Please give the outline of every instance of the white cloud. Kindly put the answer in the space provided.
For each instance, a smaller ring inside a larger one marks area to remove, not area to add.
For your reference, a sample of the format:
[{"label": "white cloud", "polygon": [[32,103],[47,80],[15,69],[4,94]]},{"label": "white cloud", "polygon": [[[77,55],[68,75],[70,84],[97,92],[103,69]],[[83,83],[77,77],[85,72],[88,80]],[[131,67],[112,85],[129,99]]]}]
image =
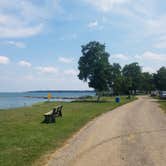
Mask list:
[{"label": "white cloud", "polygon": [[23,60],[18,63],[20,66],[27,67],[31,67],[32,66],[30,62]]},{"label": "white cloud", "polygon": [[153,46],[156,48],[163,49],[161,48],[166,48],[166,41],[161,41],[157,43]]},{"label": "white cloud", "polygon": [[14,46],[20,48],[25,48],[26,46],[27,45],[23,42],[17,41],[4,41],[3,44],[11,46]]},{"label": "white cloud", "polygon": [[144,60],[155,61],[166,61],[166,54],[161,54],[148,51],[146,52],[145,52],[139,57]]},{"label": "white cloud", "polygon": [[28,76],[23,77],[23,79],[30,81],[35,80],[34,76],[30,75],[26,75]]},{"label": "white cloud", "polygon": [[9,38],[28,37],[33,36],[38,34],[42,32],[45,23],[49,18],[53,17],[54,13],[58,10],[54,10],[57,9],[59,0],[53,0],[47,1],[49,0],[43,0],[39,6],[39,2],[23,0],[11,0],[13,1],[8,2],[10,1],[4,2],[0,1],[0,10],[1,8],[0,15],[0,38]]},{"label": "white cloud", "polygon": [[149,51],[145,51],[145,52],[141,54],[137,54],[134,56],[127,55],[123,54],[115,54],[110,57],[110,60],[112,60],[112,59],[117,61],[120,60],[118,61],[123,61],[127,60],[127,62],[130,62],[128,63],[136,61],[141,62],[157,62],[155,63],[161,62],[165,62],[166,60],[166,54],[162,54]]},{"label": "white cloud", "polygon": [[[129,40],[131,40],[130,37],[131,35],[131,38],[135,37],[137,40],[144,40],[144,38],[150,38],[148,42],[152,42],[152,37],[158,38],[162,35],[166,35],[166,14],[161,14],[160,8],[157,7],[160,5],[160,1],[157,6],[156,8],[156,0],[139,1],[135,0],[83,0],[88,3],[92,6],[103,12],[108,12],[112,14],[111,17],[114,17],[113,13],[114,14],[121,16],[119,20],[121,21],[119,22],[118,22],[117,18],[115,22],[114,19],[107,21],[107,24],[111,22],[112,25],[116,24],[120,27],[121,26],[129,32],[128,37]],[[157,44],[156,48],[165,48],[165,43],[161,43]],[[110,17],[110,14],[105,16]],[[130,33],[128,30],[129,29],[130,29]],[[141,35],[141,39],[140,38]]]},{"label": "white cloud", "polygon": [[73,69],[68,69],[70,70],[65,70],[64,73],[66,75],[73,76],[77,76],[78,75],[78,71]]},{"label": "white cloud", "polygon": [[112,60],[112,58],[115,59],[124,60],[128,60],[128,56],[123,54],[115,54],[110,57]]},{"label": "white cloud", "polygon": [[162,36],[158,38],[158,39],[154,45],[155,49],[156,48],[162,49],[163,47],[163,49],[166,48],[166,33],[164,37],[162,34]]},{"label": "white cloud", "polygon": [[158,16],[153,19],[148,19],[144,21],[146,21],[145,23],[147,30],[148,35],[166,35],[166,24],[165,19],[166,21],[166,15],[162,15]]},{"label": "white cloud", "polygon": [[88,28],[94,28],[98,26],[99,24],[97,20],[95,21],[89,22],[88,24]]},{"label": "white cloud", "polygon": [[61,57],[60,56],[58,60],[60,60],[58,61],[64,63],[69,64],[73,62],[73,58]]},{"label": "white cloud", "polygon": [[52,66],[43,66],[45,67],[41,66],[40,67],[36,67],[37,70],[41,73],[51,73],[49,74],[53,73],[57,73],[58,71],[58,69]]},{"label": "white cloud", "polygon": [[43,26],[41,23],[40,25],[29,27],[24,27],[24,26],[9,28],[11,27],[0,27],[0,37],[3,38],[17,38],[28,37],[33,36],[38,34],[42,31],[43,27]]},{"label": "white cloud", "polygon": [[143,67],[143,72],[155,73],[156,71],[154,68],[150,67]]},{"label": "white cloud", "polygon": [[10,14],[5,14],[7,13],[3,14],[5,13],[0,13],[0,25],[2,26],[1,29],[3,27],[10,26],[14,27],[15,26],[22,24],[23,19],[21,22],[21,18],[20,20],[17,16]]},{"label": "white cloud", "polygon": [[129,1],[130,0],[84,0],[99,10],[105,12],[107,12],[113,9],[114,6],[123,4]]},{"label": "white cloud", "polygon": [[0,56],[0,64],[8,64],[10,61],[8,57],[4,56]]}]

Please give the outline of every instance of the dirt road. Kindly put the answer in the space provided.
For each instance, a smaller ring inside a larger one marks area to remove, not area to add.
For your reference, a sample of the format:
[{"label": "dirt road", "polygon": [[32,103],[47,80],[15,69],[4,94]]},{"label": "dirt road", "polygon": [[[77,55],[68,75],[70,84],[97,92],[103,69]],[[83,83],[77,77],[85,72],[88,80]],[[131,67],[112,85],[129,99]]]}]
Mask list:
[{"label": "dirt road", "polygon": [[47,165],[52,166],[166,166],[166,116],[160,109],[157,103],[151,99],[147,97],[140,97],[139,99],[133,102],[118,108],[103,115],[87,124],[84,128],[71,139],[68,142],[65,146],[53,154]]}]

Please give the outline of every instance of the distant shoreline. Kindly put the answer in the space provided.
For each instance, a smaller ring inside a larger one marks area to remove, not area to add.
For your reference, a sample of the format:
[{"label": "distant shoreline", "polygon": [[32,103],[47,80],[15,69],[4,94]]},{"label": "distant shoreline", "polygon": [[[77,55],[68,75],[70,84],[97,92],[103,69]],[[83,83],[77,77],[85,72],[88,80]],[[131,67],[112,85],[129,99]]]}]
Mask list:
[{"label": "distant shoreline", "polygon": [[[81,97],[52,97],[49,99],[79,99]],[[25,96],[23,97],[29,98],[33,98],[44,99],[48,99],[48,97],[46,96]],[[38,91],[38,93],[39,93],[39,92]]]},{"label": "distant shoreline", "polygon": [[93,90],[34,90],[30,91],[0,91],[0,93],[95,93],[95,91]]},{"label": "distant shoreline", "polygon": [[73,92],[74,93],[78,93],[82,92],[85,93],[83,92],[87,93],[85,92],[91,93],[95,93],[95,91],[93,90],[37,90],[33,91],[28,91],[25,93],[54,93],[58,92],[63,93],[69,92],[69,93]]}]

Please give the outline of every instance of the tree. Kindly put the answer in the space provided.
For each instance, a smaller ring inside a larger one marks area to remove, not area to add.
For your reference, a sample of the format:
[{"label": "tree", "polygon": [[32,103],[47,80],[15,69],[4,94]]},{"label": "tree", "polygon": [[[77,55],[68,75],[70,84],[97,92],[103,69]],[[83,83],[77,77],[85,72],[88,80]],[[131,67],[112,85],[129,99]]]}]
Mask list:
[{"label": "tree", "polygon": [[141,90],[145,91],[146,94],[151,92],[151,91],[155,89],[154,81],[153,76],[153,75],[148,72],[143,72],[141,78]]},{"label": "tree", "polygon": [[136,63],[132,63],[128,65],[125,65],[122,71],[123,75],[124,76],[126,81],[127,81],[126,84],[130,84],[130,87],[128,87],[129,92],[130,91],[134,90],[134,94],[136,94],[136,90],[140,89],[141,79],[141,68],[138,63],[134,62]]},{"label": "tree", "polygon": [[78,76],[80,80],[82,80],[86,82],[88,82],[89,87],[90,87],[94,88],[98,96],[98,102],[100,98],[100,93],[103,91],[107,91],[109,88],[108,82],[108,78],[109,60],[108,62],[109,55],[110,54],[105,51],[105,45],[95,41],[92,41],[87,44],[82,46],[82,51],[81,49],[82,55],[79,60],[78,65],[79,72]]},{"label": "tree", "polygon": [[132,89],[132,79],[133,78],[129,77],[122,76],[122,83],[121,87],[123,95],[124,94],[128,94],[129,96],[130,97]]},{"label": "tree", "polygon": [[110,65],[109,72],[109,86],[113,89],[113,93],[117,95],[119,95],[122,91],[122,87],[121,89],[122,85],[122,81],[123,81],[121,70],[121,66],[117,63],[113,63],[113,65]]},{"label": "tree", "polygon": [[165,90],[166,90],[166,67],[161,67],[157,72],[157,74],[154,74],[154,78],[156,87],[157,89],[162,91]]}]

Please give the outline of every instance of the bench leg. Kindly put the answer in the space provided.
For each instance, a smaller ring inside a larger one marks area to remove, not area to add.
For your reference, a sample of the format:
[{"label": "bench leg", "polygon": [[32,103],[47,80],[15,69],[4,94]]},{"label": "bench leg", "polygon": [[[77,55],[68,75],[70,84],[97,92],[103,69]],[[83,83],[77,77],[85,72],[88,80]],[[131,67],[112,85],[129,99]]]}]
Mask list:
[{"label": "bench leg", "polygon": [[48,115],[45,115],[44,123],[55,123],[56,121],[55,116],[51,115],[52,116]]},{"label": "bench leg", "polygon": [[62,112],[60,110],[59,116],[62,117]]},{"label": "bench leg", "polygon": [[49,123],[49,116],[45,116],[47,115],[43,116],[45,117],[44,122],[45,123]]},{"label": "bench leg", "polygon": [[62,117],[62,112],[60,111],[58,111],[57,114],[58,117]]},{"label": "bench leg", "polygon": [[55,123],[56,121],[56,120],[55,116],[52,115],[50,119],[51,124],[52,123]]}]

